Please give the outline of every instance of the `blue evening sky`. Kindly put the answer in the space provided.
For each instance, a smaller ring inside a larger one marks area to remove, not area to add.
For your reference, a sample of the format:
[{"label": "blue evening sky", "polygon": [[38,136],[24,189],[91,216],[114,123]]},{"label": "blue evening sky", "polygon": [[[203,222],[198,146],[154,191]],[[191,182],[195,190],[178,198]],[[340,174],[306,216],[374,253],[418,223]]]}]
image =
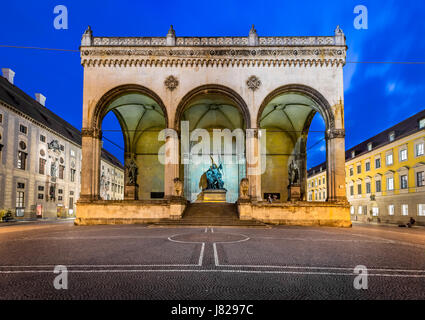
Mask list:
[{"label": "blue evening sky", "polygon": [[[246,36],[254,23],[259,35],[274,36],[332,35],[336,26],[340,25],[347,37],[348,53],[347,61],[425,61],[425,1],[409,0],[362,1],[358,0],[266,1],[221,1],[131,1],[127,0],[113,1],[62,1],[2,1],[0,5],[1,18],[0,45],[29,46],[78,50],[82,33],[90,24],[95,36],[165,36],[171,23],[179,36]],[[425,108],[424,96],[425,88],[425,65],[373,64],[347,64],[344,69],[346,146],[351,147]],[[35,92],[42,92],[47,97],[46,106],[80,130],[82,115],[82,101],[83,71],[78,53],[6,48],[0,47],[0,68],[8,67],[16,71],[15,84],[33,97]],[[56,5],[64,5],[68,8],[69,20],[69,30],[56,30],[53,26],[54,15],[53,10]],[[367,30],[356,30],[352,24],[356,15],[352,12],[357,5],[366,5],[369,16]],[[309,151],[308,168],[324,160],[324,144],[320,143]],[[122,151],[106,141],[104,146],[122,160]],[[311,134],[309,141],[310,146],[322,138],[323,134]],[[122,145],[121,135],[109,133],[107,137]],[[312,130],[323,129],[320,118],[316,116]],[[104,128],[116,128],[116,122],[108,118]]]}]

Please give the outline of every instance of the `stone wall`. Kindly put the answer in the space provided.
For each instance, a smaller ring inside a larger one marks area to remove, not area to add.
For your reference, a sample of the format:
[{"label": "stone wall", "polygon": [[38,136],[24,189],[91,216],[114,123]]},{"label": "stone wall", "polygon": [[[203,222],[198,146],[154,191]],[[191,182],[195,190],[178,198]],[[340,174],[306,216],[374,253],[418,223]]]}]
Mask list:
[{"label": "stone wall", "polygon": [[112,224],[125,224],[148,223],[157,222],[163,219],[171,219],[173,220],[180,219],[186,207],[186,202],[182,199],[176,199],[172,200],[149,200],[129,201],[125,200],[121,201],[79,201],[77,204],[77,217],[75,221],[75,225],[89,225]]},{"label": "stone wall", "polygon": [[264,202],[253,203],[247,202],[240,202],[238,205],[238,212],[241,220],[246,220],[255,219],[267,223],[279,225],[314,226],[345,227],[352,227],[349,209],[349,205],[345,203],[304,202],[290,203],[279,203],[271,204]]}]

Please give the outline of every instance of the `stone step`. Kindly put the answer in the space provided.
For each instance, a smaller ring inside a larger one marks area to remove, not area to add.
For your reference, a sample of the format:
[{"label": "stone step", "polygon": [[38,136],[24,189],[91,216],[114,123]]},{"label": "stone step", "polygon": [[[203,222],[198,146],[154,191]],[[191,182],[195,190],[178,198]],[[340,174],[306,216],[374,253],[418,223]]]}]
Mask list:
[{"label": "stone step", "polygon": [[188,205],[183,215],[183,218],[179,220],[173,220],[165,219],[153,225],[156,226],[220,226],[243,227],[259,227],[263,228],[268,226],[256,220],[239,220],[236,204],[222,203],[193,203]]}]

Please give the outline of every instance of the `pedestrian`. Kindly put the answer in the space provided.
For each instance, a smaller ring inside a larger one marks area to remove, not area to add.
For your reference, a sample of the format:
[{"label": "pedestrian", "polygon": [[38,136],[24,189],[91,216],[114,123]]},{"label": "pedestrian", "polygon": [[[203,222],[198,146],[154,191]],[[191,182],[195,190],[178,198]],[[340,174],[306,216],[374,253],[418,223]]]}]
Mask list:
[{"label": "pedestrian", "polygon": [[272,199],[271,194],[269,194],[267,199],[270,204],[272,204],[273,200]]}]

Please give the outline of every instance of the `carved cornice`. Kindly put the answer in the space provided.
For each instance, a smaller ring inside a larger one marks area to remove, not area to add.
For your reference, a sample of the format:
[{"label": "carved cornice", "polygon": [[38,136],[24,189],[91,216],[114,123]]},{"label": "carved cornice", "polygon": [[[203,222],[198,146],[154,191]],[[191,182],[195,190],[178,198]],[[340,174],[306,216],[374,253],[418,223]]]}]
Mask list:
[{"label": "carved cornice", "polygon": [[331,140],[329,139],[340,138],[345,138],[345,129],[331,129],[326,132],[326,139]]},{"label": "carved cornice", "polygon": [[132,47],[124,48],[108,47],[110,48],[90,47],[81,47],[81,63],[85,66],[153,66],[157,67],[180,66],[184,67],[199,66],[250,66],[254,67],[271,66],[275,67],[290,66],[334,66],[345,65],[346,53],[345,47],[331,47],[319,48],[311,47],[307,48],[303,47],[291,48],[260,48],[256,47],[246,48],[195,48],[191,49],[181,48],[136,48]]},{"label": "carved cornice", "polygon": [[94,128],[82,128],[81,133],[83,138],[84,137],[90,137],[98,139],[102,139],[102,132],[100,129]]}]

